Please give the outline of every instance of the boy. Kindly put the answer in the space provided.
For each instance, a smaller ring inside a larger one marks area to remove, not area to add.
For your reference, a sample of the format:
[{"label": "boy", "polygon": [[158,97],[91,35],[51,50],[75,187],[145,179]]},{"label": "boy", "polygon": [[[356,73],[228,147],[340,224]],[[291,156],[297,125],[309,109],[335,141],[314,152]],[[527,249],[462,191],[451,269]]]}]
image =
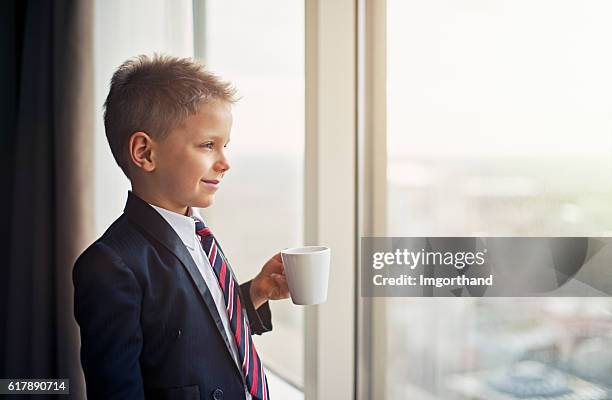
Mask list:
[{"label": "boy", "polygon": [[195,208],[209,207],[230,165],[225,154],[232,123],[231,105],[234,101],[234,89],[191,60],[156,55],[152,57],[142,56],[126,61],[114,74],[106,101],[104,118],[106,133],[114,158],[132,183],[124,212],[76,261],[73,272],[75,291],[75,316],[81,331],[81,360],[86,380],[88,399],[269,399],[263,366],[251,338],[251,333],[261,334],[272,329],[268,300],[289,298],[289,293],[280,254],[273,256],[254,279],[239,286],[219,244]]}]

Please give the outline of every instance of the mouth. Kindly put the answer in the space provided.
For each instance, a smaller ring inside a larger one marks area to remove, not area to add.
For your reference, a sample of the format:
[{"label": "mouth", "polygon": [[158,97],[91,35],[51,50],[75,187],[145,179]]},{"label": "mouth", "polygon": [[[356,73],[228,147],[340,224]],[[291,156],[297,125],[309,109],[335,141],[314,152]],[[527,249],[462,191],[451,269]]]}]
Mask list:
[{"label": "mouth", "polygon": [[213,188],[218,188],[220,184],[220,181],[218,180],[201,180],[205,185],[210,187]]}]

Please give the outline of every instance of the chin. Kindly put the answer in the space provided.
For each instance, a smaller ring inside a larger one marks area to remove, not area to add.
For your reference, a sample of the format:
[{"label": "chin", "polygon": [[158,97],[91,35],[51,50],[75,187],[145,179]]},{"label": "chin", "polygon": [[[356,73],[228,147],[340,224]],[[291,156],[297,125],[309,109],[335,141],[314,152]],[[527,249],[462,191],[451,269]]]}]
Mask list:
[{"label": "chin", "polygon": [[213,196],[209,196],[198,201],[197,202],[195,205],[195,207],[200,208],[206,208],[211,206],[214,202],[214,198]]}]

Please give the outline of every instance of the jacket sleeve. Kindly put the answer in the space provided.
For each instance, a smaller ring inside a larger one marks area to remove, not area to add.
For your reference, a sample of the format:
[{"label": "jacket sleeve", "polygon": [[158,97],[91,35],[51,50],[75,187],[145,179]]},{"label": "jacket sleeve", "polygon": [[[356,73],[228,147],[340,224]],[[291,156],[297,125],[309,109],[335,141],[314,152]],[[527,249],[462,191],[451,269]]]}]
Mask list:
[{"label": "jacket sleeve", "polygon": [[240,285],[240,290],[242,294],[241,298],[247,313],[247,317],[251,328],[252,334],[261,335],[261,334],[272,330],[271,312],[268,300],[257,309],[255,309],[250,296],[250,286],[253,280],[250,280]]},{"label": "jacket sleeve", "polygon": [[111,248],[99,241],[88,248],[77,260],[73,269],[74,299],[74,310],[75,318],[80,327],[81,339],[81,358],[86,384],[88,400],[104,399],[111,400],[144,400],[143,382],[139,362],[143,341],[140,318],[142,292],[134,274]]}]

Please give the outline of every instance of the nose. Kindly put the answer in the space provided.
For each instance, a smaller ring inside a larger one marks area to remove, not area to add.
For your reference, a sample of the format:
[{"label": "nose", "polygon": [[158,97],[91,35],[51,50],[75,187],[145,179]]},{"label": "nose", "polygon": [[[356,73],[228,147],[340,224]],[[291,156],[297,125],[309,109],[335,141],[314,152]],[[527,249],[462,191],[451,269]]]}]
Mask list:
[{"label": "nose", "polygon": [[228,160],[224,153],[221,153],[220,157],[217,161],[215,165],[215,166],[217,170],[222,172],[226,172],[230,169],[230,165]]}]

